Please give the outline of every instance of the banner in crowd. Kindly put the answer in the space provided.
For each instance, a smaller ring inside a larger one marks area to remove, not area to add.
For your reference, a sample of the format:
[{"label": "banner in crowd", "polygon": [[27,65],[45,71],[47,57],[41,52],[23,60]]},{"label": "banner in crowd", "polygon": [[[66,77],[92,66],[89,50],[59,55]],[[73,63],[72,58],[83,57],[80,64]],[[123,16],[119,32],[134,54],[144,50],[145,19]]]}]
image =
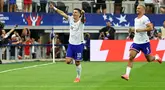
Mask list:
[{"label": "banner in crowd", "polygon": [[[120,62],[121,61],[127,61],[129,58],[129,51],[130,47],[133,42],[132,41],[122,40],[91,40],[90,53],[90,57],[91,61],[105,61],[109,62],[114,61]],[[151,40],[150,45],[151,43],[151,54],[153,55],[158,54],[163,60],[164,62],[165,60],[165,40]],[[144,54],[141,52],[136,56],[135,61],[146,61]]]},{"label": "banner in crowd", "polygon": [[[37,26],[64,26],[68,25],[68,21],[66,21],[63,17],[58,14],[44,13],[0,13],[0,21],[6,24],[7,25],[13,25],[17,24],[20,25]],[[134,18],[138,15],[134,14],[119,14],[121,15],[108,14],[102,15],[104,14],[86,14],[86,26],[105,26],[107,20],[111,21],[112,25],[112,26],[121,27],[126,27],[133,26],[134,24]],[[156,26],[162,26],[163,22],[165,19],[165,15],[161,14],[156,14],[154,15],[147,15],[151,21]]]}]

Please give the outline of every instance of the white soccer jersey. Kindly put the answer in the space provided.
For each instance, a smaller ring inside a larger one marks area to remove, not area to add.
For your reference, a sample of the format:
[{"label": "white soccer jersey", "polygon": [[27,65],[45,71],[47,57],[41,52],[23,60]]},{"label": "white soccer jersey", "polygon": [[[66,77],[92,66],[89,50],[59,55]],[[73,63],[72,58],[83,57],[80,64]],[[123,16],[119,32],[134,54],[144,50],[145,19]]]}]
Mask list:
[{"label": "white soccer jersey", "polygon": [[133,38],[134,43],[139,44],[141,44],[149,42],[149,38],[147,34],[147,32],[136,32],[136,29],[144,29],[148,26],[146,26],[149,22],[150,24],[150,21],[148,17],[144,15],[140,18],[135,18],[134,23],[135,27],[134,25],[135,29],[135,33],[134,40]]},{"label": "white soccer jersey", "polygon": [[70,27],[70,34],[69,39],[69,43],[75,45],[79,45],[83,43],[84,39],[84,34],[83,36],[84,29],[84,25],[81,21],[80,19],[78,22],[74,22],[73,16],[67,16],[69,17],[68,20],[70,25],[69,29]]}]

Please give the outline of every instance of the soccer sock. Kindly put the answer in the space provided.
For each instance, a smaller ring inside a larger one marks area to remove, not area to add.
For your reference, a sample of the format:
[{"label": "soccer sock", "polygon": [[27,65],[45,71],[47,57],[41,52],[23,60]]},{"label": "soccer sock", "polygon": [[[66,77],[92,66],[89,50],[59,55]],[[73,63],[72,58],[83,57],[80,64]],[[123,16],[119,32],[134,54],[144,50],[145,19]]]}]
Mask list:
[{"label": "soccer sock", "polygon": [[80,78],[81,74],[81,70],[82,70],[81,64],[77,66],[76,65],[77,77],[78,78]]},{"label": "soccer sock", "polygon": [[126,71],[126,75],[130,76],[129,75],[131,70],[131,67],[127,66]]},{"label": "soccer sock", "polygon": [[72,60],[72,64],[75,64],[75,60]]}]

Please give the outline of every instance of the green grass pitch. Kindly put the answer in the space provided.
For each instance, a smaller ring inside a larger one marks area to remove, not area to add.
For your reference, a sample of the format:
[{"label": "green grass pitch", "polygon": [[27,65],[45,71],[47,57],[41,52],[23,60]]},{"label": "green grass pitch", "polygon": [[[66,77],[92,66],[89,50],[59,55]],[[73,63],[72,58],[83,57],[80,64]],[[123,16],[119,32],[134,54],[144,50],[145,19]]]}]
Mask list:
[{"label": "green grass pitch", "polygon": [[[75,65],[68,65],[63,62],[58,62],[55,64],[44,65],[42,64],[47,64],[51,62],[22,62],[24,63],[6,64],[0,65],[0,90],[165,90],[165,63],[160,64],[155,62],[150,63],[144,62],[138,62],[134,63],[134,66],[131,72],[130,79],[129,81],[124,81],[126,80],[121,79],[121,75],[125,73],[125,69],[127,64],[126,62],[82,62],[82,71],[81,82],[79,83],[75,83],[73,82],[76,76],[76,74]],[[31,67],[29,68],[24,68],[26,67]],[[39,66],[42,65],[44,66]]]}]

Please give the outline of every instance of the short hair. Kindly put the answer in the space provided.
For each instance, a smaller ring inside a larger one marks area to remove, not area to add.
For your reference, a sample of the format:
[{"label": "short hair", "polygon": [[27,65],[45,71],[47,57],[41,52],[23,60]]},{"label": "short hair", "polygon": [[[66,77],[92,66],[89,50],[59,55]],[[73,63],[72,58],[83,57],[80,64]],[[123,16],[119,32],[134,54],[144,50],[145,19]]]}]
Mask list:
[{"label": "short hair", "polygon": [[74,8],[74,10],[77,10],[81,15],[81,10],[78,8]]},{"label": "short hair", "polygon": [[145,5],[141,4],[137,5],[140,6],[141,6],[145,9],[144,10],[146,9]]}]

